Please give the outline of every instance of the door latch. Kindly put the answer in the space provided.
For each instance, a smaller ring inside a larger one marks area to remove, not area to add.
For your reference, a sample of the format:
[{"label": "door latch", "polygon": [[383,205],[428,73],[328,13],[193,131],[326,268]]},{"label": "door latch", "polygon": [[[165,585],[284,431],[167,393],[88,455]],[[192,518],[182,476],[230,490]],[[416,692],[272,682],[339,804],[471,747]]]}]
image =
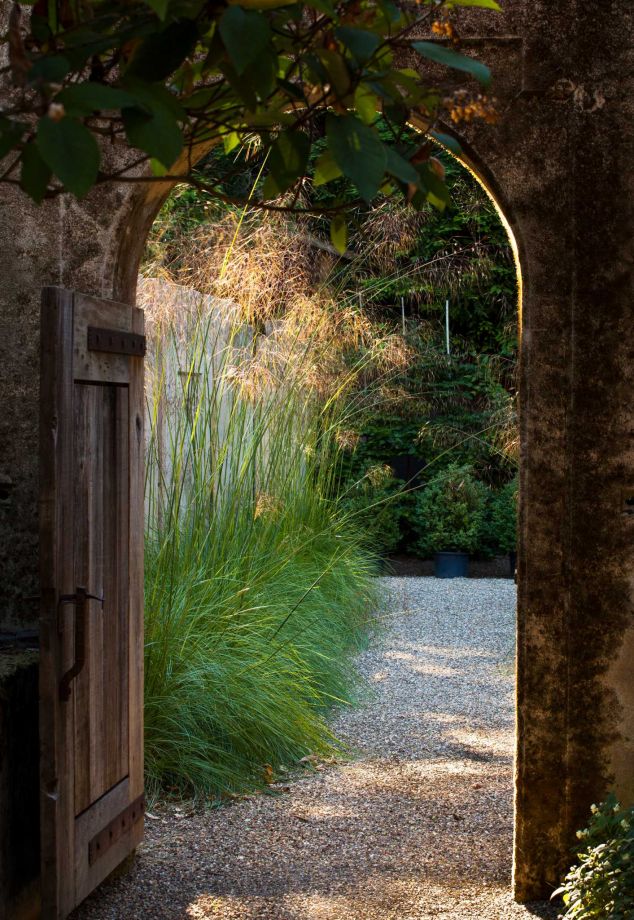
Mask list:
[{"label": "door latch", "polygon": [[61,595],[58,602],[58,610],[65,605],[73,605],[75,609],[74,651],[75,659],[71,668],[62,676],[59,687],[59,696],[61,701],[69,701],[71,693],[71,683],[83,669],[87,656],[87,640],[88,632],[86,626],[87,609],[89,600],[96,600],[100,602],[101,607],[103,611],[104,598],[87,592],[86,588],[80,586],[76,588],[76,593],[71,595]]}]

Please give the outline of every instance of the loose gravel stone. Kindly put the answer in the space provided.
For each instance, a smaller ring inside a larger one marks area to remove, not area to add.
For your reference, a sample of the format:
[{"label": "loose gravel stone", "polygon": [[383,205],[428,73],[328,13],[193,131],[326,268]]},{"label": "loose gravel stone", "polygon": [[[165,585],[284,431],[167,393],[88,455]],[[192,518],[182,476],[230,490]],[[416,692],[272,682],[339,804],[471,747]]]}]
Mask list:
[{"label": "loose gravel stone", "polygon": [[160,805],[146,820],[146,837],[130,874],[109,881],[73,915],[78,920],[380,920],[555,918],[557,913],[549,904],[516,905],[510,895],[514,718],[513,655],[516,589],[511,581],[416,578],[385,578],[386,609],[381,630],[357,662],[369,688],[360,707],[338,713],[333,726],[352,753],[344,763],[308,763],[302,776],[271,788],[271,795],[259,795],[201,814],[186,806]]}]

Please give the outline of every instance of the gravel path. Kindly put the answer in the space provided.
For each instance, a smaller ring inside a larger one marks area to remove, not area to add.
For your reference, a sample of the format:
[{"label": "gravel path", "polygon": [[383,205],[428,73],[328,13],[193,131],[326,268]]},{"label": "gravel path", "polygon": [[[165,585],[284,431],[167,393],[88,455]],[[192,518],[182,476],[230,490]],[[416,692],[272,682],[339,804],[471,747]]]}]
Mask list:
[{"label": "gravel path", "polygon": [[76,920],[208,920],[425,920],[429,918],[495,920],[557,916],[547,905],[518,906],[509,895],[512,824],[513,683],[512,664],[515,593],[511,580],[438,580],[431,578],[387,578],[388,602],[385,630],[358,662],[371,688],[365,706],[340,714],[334,725],[356,755],[347,763],[323,765],[278,790],[280,795],[260,795],[205,814],[188,813],[186,809],[163,809],[147,821],[147,835],[131,874],[107,883],[75,913]]}]

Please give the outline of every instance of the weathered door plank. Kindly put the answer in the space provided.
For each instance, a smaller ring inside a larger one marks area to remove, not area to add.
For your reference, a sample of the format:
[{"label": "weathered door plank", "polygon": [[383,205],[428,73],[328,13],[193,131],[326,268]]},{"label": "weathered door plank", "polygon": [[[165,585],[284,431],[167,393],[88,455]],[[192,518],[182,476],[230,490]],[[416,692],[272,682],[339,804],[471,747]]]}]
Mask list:
[{"label": "weathered door plank", "polygon": [[63,793],[63,776],[73,776],[73,748],[69,737],[72,727],[59,702],[59,677],[72,666],[74,648],[69,607],[59,605],[60,594],[73,594],[73,553],[74,535],[72,503],[59,501],[60,495],[67,494],[73,485],[73,379],[72,374],[73,296],[71,292],[55,289],[44,289],[41,328],[40,509],[40,578],[41,582],[40,669],[41,827],[42,861],[42,909],[44,917],[65,917],[74,905],[74,890],[65,880],[74,876],[74,839],[68,832],[74,821],[74,803],[72,797]]}]

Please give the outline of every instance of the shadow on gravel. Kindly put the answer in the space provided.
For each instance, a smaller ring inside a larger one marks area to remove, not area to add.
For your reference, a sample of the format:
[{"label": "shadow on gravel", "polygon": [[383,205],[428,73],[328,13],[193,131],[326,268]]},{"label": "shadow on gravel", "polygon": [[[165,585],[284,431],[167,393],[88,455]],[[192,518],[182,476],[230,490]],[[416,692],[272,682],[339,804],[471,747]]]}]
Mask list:
[{"label": "shadow on gravel", "polygon": [[540,902],[538,903],[530,903],[525,905],[525,908],[528,914],[538,918],[543,918],[543,920],[556,920],[559,914],[559,910],[557,906],[548,902]]}]

